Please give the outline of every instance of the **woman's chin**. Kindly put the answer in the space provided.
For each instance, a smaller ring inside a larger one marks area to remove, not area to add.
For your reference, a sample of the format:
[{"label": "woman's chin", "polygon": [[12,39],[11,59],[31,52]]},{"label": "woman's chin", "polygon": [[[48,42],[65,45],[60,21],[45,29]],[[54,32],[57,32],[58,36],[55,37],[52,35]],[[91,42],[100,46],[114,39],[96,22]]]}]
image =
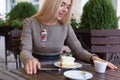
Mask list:
[{"label": "woman's chin", "polygon": [[57,17],[57,19],[58,21],[62,20],[63,17]]}]

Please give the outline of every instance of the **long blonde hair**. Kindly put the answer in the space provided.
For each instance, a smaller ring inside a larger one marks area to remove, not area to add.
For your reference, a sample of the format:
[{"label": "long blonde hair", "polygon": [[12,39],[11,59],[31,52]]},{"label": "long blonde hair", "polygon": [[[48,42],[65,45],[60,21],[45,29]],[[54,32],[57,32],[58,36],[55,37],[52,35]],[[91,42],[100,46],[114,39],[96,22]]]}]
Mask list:
[{"label": "long blonde hair", "polygon": [[[41,21],[42,21],[46,22],[51,20],[55,18],[55,16],[57,13],[57,11],[62,2],[62,0],[45,0],[45,1],[42,7],[41,11],[34,15],[33,17],[37,18]],[[68,12],[62,20],[59,21],[63,24],[69,23],[68,22],[70,21],[71,17],[72,6],[73,4],[73,0],[71,0],[71,5]]]}]

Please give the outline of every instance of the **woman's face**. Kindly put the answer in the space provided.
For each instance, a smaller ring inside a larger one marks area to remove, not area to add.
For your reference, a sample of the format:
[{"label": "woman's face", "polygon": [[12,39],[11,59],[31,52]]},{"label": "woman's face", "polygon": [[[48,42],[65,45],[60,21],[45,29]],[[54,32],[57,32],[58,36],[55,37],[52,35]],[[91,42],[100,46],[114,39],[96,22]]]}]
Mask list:
[{"label": "woman's face", "polygon": [[58,21],[62,19],[68,12],[71,4],[71,0],[62,0],[62,2],[60,6],[59,7],[57,14],[57,19]]}]

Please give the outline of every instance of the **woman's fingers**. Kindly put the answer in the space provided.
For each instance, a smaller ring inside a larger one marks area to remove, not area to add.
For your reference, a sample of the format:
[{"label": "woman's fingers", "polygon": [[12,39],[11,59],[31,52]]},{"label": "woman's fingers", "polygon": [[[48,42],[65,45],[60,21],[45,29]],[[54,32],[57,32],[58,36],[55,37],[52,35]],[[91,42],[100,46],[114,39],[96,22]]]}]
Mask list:
[{"label": "woman's fingers", "polygon": [[33,59],[28,61],[27,61],[25,65],[25,70],[27,74],[36,74],[37,70],[37,68],[40,69],[40,65],[39,61],[35,60],[37,59]]},{"label": "woman's fingers", "polygon": [[37,68],[40,69],[41,67],[40,62],[37,63]]},{"label": "woman's fingers", "polygon": [[28,75],[30,73],[29,70],[28,64],[26,64],[25,67],[25,71]]},{"label": "woman's fingers", "polygon": [[28,64],[29,64],[28,68],[29,66],[29,71],[31,75],[33,72],[33,67],[32,60],[30,60]]},{"label": "woman's fingers", "polygon": [[108,66],[110,69],[115,69],[116,71],[117,67],[115,65],[110,62],[109,61]]},{"label": "woman's fingers", "polygon": [[33,68],[33,72],[35,75],[37,71],[36,67],[38,66],[36,66],[37,64],[36,60],[34,60],[32,61],[33,65],[32,63]]}]

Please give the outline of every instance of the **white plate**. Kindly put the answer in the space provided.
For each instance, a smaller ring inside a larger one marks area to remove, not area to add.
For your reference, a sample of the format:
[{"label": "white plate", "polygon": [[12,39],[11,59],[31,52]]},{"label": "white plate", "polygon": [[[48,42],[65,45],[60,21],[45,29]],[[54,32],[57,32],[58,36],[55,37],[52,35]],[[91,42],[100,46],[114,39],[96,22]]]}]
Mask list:
[{"label": "white plate", "polygon": [[79,68],[82,67],[82,64],[75,62],[76,66],[64,67],[60,66],[60,62],[56,62],[53,64],[57,67],[69,69]]},{"label": "white plate", "polygon": [[84,80],[91,79],[93,76],[93,74],[89,72],[86,72],[85,70],[85,75],[84,73],[83,75],[81,70],[69,70],[64,72],[64,76],[70,79],[80,80]]}]

